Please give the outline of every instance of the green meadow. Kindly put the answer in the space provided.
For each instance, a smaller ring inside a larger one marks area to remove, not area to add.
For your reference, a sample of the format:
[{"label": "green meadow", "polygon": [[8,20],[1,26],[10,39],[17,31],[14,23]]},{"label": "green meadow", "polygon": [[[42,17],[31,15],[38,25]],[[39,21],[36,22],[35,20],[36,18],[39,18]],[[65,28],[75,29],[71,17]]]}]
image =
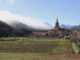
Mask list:
[{"label": "green meadow", "polygon": [[24,37],[10,37],[6,38],[2,37],[4,38],[0,38],[0,59],[3,60],[80,60],[80,59],[79,55],[76,55],[73,50],[72,45],[73,44],[69,41],[71,40],[59,39],[54,39],[42,38],[38,38]]}]

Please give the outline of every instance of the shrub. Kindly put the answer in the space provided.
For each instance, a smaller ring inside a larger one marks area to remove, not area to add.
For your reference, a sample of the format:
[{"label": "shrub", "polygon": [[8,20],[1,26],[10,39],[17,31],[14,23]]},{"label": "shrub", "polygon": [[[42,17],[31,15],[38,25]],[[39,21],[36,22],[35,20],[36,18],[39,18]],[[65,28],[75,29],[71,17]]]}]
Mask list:
[{"label": "shrub", "polygon": [[75,53],[78,54],[79,53],[79,49],[77,45],[73,42],[72,41],[72,46]]},{"label": "shrub", "polygon": [[70,39],[71,38],[70,34],[69,36],[64,36],[64,39]]}]

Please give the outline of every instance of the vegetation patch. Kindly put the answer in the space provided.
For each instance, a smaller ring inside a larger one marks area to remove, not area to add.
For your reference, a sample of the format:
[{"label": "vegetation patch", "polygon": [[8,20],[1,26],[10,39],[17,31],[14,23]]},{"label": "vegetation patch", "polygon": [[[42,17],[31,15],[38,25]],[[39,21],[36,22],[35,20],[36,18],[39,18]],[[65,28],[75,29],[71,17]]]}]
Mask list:
[{"label": "vegetation patch", "polygon": [[54,54],[62,54],[73,53],[71,45],[71,42],[66,40],[62,40],[64,41],[58,41],[58,46],[54,49],[52,49],[51,53]]},{"label": "vegetation patch", "polygon": [[74,51],[77,55],[79,53],[79,49],[77,45],[73,42],[72,41],[72,46],[74,50]]}]

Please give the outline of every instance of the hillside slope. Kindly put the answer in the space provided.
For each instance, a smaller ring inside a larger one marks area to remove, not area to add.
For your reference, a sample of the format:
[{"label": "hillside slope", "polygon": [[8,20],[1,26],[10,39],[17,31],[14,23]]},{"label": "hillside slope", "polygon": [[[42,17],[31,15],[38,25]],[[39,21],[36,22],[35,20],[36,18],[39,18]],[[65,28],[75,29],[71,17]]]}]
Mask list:
[{"label": "hillside slope", "polygon": [[0,37],[7,36],[13,35],[12,34],[13,28],[4,22],[0,21]]},{"label": "hillside slope", "polygon": [[[27,26],[26,27],[27,29],[24,28],[20,28],[20,24],[17,26],[17,28],[16,27],[13,27],[2,21],[0,21],[0,37],[9,37],[9,36],[25,36],[25,35],[27,36],[27,35],[32,33],[32,30],[31,29],[27,28]],[[21,25],[21,26],[23,26]],[[18,28],[19,27],[19,28]]]}]

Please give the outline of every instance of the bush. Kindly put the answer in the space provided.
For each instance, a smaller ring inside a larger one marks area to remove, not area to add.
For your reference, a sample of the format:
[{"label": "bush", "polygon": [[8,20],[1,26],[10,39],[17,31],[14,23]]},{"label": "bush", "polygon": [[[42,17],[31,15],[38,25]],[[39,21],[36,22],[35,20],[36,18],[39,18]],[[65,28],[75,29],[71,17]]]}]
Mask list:
[{"label": "bush", "polygon": [[72,37],[70,36],[64,36],[65,39],[70,39]]},{"label": "bush", "polygon": [[79,53],[79,49],[77,45],[73,42],[72,45],[73,48],[75,53],[78,54]]}]

